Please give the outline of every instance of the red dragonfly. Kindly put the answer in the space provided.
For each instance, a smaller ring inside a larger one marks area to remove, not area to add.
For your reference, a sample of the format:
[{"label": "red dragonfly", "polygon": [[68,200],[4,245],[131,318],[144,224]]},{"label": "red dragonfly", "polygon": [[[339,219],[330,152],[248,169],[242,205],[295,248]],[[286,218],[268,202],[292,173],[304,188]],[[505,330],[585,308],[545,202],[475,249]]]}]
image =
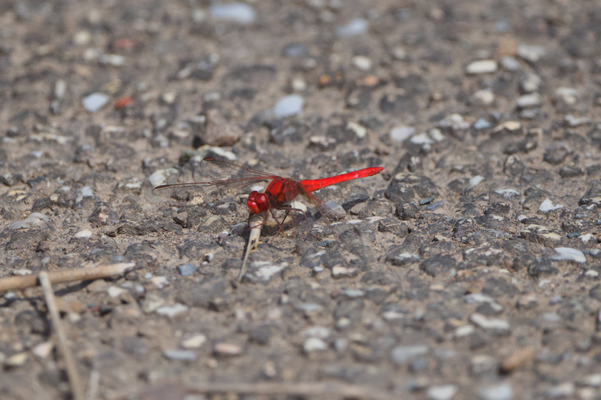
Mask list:
[{"label": "red dragonfly", "polygon": [[[269,211],[278,224],[277,236],[282,229],[282,225],[290,212],[295,211],[302,212],[309,223],[303,210],[291,207],[291,202],[300,195],[309,200],[319,211],[324,218],[332,217],[335,213],[329,207],[312,192],[334,184],[375,175],[382,171],[384,167],[371,167],[322,179],[297,181],[293,179],[266,173],[242,166],[228,161],[211,158],[205,158],[200,164],[201,173],[215,180],[202,182],[184,183],[158,186],[152,191],[155,195],[179,198],[180,199],[187,198],[189,192],[196,191],[207,193],[217,190],[223,191],[244,188],[261,181],[271,181],[263,193],[253,190],[249,195],[247,203],[250,213],[249,220],[254,215]],[[281,224],[273,210],[280,210],[287,211]],[[264,221],[259,226],[266,223],[267,216]]]}]

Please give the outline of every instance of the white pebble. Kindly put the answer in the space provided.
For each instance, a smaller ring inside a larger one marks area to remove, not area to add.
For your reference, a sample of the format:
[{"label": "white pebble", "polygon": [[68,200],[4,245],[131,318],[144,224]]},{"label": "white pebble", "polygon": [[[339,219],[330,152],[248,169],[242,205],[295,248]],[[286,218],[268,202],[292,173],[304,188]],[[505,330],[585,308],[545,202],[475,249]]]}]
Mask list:
[{"label": "white pebble", "polygon": [[475,61],[469,64],[466,68],[466,72],[469,74],[478,74],[493,73],[497,71],[498,66],[496,60],[478,60],[480,61]]},{"label": "white pebble", "polygon": [[162,185],[167,183],[167,179],[171,176],[175,176],[179,175],[179,171],[173,167],[168,169],[158,170],[151,174],[148,179],[154,187]]},{"label": "white pebble", "polygon": [[88,238],[92,236],[92,232],[90,230],[86,229],[85,229],[78,232],[73,236],[76,238]]},{"label": "white pebble", "polygon": [[555,260],[559,260],[574,261],[580,263],[586,263],[586,258],[582,251],[572,248],[563,247],[559,247],[554,249],[556,251],[557,255],[552,256],[551,259]]},{"label": "white pebble", "polygon": [[276,118],[284,118],[292,116],[301,112],[304,105],[304,98],[299,95],[293,94],[294,95],[289,95],[282,98],[278,101],[273,109],[273,113]]},{"label": "white pebble", "polygon": [[349,37],[361,34],[367,31],[369,27],[369,23],[366,19],[358,18],[352,20],[347,24],[343,26],[336,27],[336,32],[337,36],[342,37]]},{"label": "white pebble", "polygon": [[540,58],[546,54],[546,50],[543,46],[525,45],[522,44],[517,47],[516,54],[521,58],[525,60],[530,62],[535,63],[540,60]]},{"label": "white pebble", "polygon": [[428,399],[435,400],[449,400],[453,398],[458,391],[457,386],[451,384],[447,385],[441,385],[429,387],[427,391],[427,395]]},{"label": "white pebble", "polygon": [[44,342],[39,344],[32,349],[33,354],[37,357],[41,359],[43,359],[47,358],[50,354],[53,348],[53,343],[51,342]]},{"label": "white pebble", "polygon": [[305,353],[310,353],[316,351],[326,351],[328,348],[328,344],[321,339],[315,337],[311,337],[306,340],[303,345],[303,349]]},{"label": "white pebble", "polygon": [[373,61],[369,58],[365,56],[356,56],[352,58],[352,62],[355,67],[363,71],[368,71],[372,68],[373,64]]},{"label": "white pebble", "polygon": [[174,304],[176,305],[171,306],[167,306],[159,307],[155,312],[160,315],[164,315],[169,317],[172,318],[180,314],[184,313],[188,311],[188,307],[182,304],[178,303]]},{"label": "white pebble", "polygon": [[258,13],[249,4],[238,2],[227,4],[216,4],[211,6],[208,10],[211,17],[215,19],[235,22],[241,24],[249,24],[255,22]]},{"label": "white pebble", "polygon": [[187,348],[185,349],[200,348],[207,340],[206,336],[202,334],[198,334],[186,339],[184,339],[181,343],[182,347]]},{"label": "white pebble", "polygon": [[564,206],[560,204],[553,205],[552,201],[550,199],[546,199],[541,203],[539,207],[539,211],[543,212],[547,212],[559,209],[564,208]]},{"label": "white pebble", "polygon": [[106,105],[109,101],[109,96],[105,94],[97,92],[83,98],[82,100],[82,104],[85,110],[89,112],[95,112],[99,110]]},{"label": "white pebble", "polygon": [[390,133],[391,139],[395,141],[401,142],[409,138],[415,132],[415,128],[407,126],[396,126]]}]

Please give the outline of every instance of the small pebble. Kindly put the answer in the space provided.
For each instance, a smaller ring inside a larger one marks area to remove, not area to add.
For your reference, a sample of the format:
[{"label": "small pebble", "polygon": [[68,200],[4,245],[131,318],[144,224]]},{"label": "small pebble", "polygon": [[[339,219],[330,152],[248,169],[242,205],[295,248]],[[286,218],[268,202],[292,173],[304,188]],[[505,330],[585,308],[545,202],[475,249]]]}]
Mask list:
[{"label": "small pebble", "polygon": [[167,349],[163,351],[165,357],[171,360],[184,361],[192,361],[196,360],[197,356],[193,351],[176,349]]},{"label": "small pebble", "polygon": [[574,394],[575,390],[574,384],[570,382],[566,382],[559,385],[554,386],[548,389],[545,393],[548,398],[563,398],[572,396]]},{"label": "small pebble", "polygon": [[169,281],[166,277],[162,276],[158,276],[154,277],[151,277],[149,278],[153,285],[154,284],[158,289],[162,289],[165,287],[169,285]]},{"label": "small pebble", "polygon": [[508,373],[512,371],[520,366],[529,362],[534,359],[535,351],[533,347],[525,347],[515,351],[510,355],[504,359],[501,365],[501,371]]},{"label": "small pebble", "polygon": [[469,64],[466,68],[466,72],[469,74],[479,74],[492,73],[496,72],[498,68],[496,60],[478,60],[480,61],[475,61]]},{"label": "small pebble", "polygon": [[416,357],[426,355],[429,351],[429,347],[425,345],[417,345],[413,346],[399,346],[392,349],[391,356],[392,362],[398,365],[403,365],[408,363],[412,359]]},{"label": "small pebble", "polygon": [[125,65],[126,60],[124,56],[113,54],[104,54],[99,57],[99,63],[109,65],[113,66],[118,67]]},{"label": "small pebble", "polygon": [[202,334],[198,334],[186,339],[184,339],[181,343],[182,347],[186,348],[187,349],[193,349],[200,348],[207,340],[206,336]]},{"label": "small pebble", "polygon": [[413,135],[415,131],[415,128],[407,126],[398,126],[394,128],[393,128],[390,134],[391,139],[398,142],[401,142],[407,139]]},{"label": "small pebble", "polygon": [[546,50],[544,46],[526,45],[523,44],[518,46],[516,50],[516,54],[521,58],[532,63],[536,63],[546,54]]},{"label": "small pebble", "polygon": [[480,118],[474,123],[473,128],[477,130],[481,130],[490,128],[492,125],[484,118]]},{"label": "small pebble", "polygon": [[477,388],[477,392],[478,396],[483,400],[509,400],[513,399],[514,394],[513,389],[511,385],[507,383],[502,383],[494,385]]},{"label": "small pebble", "polygon": [[324,351],[328,350],[328,344],[321,339],[315,337],[311,337],[306,340],[303,345],[303,351],[308,354],[309,353],[316,351]]},{"label": "small pebble", "polygon": [[472,97],[472,103],[482,106],[487,106],[491,105],[494,101],[495,100],[495,96],[493,92],[489,90],[480,90],[476,92],[475,92]]},{"label": "small pebble", "polygon": [[547,212],[559,209],[564,208],[564,206],[560,204],[556,204],[554,205],[550,199],[546,199],[540,204],[539,209],[539,211],[546,213]]},{"label": "small pebble", "polygon": [[99,110],[106,105],[109,101],[109,96],[105,94],[97,92],[83,98],[82,100],[82,104],[85,110],[89,112],[95,112]]},{"label": "small pebble", "polygon": [[44,359],[48,357],[52,351],[54,347],[53,343],[51,342],[43,342],[36,346],[32,349],[32,353],[37,357],[41,359]]},{"label": "small pebble", "polygon": [[573,115],[569,114],[571,115],[566,115],[564,118],[564,122],[567,126],[572,127],[576,127],[582,125],[587,125],[591,123],[591,119],[586,117],[577,117]]},{"label": "small pebble", "polygon": [[458,390],[457,385],[448,384],[450,385],[443,385],[433,386],[429,387],[426,393],[428,399],[435,400],[450,400],[454,397]]},{"label": "small pebble", "polygon": [[278,101],[273,109],[273,113],[276,118],[284,118],[292,116],[300,113],[304,105],[304,99],[300,95],[294,94],[293,95],[289,95],[282,98]]},{"label": "small pebble", "polygon": [[243,348],[235,344],[223,342],[216,343],[213,348],[213,351],[216,356],[226,357],[227,356],[238,356],[242,354]]},{"label": "small pebble", "polygon": [[579,263],[586,263],[586,258],[582,251],[576,249],[564,247],[560,247],[553,249],[558,253],[550,258],[553,260],[558,260],[573,261]]},{"label": "small pebble", "polygon": [[368,30],[369,26],[369,22],[367,20],[360,18],[352,20],[347,24],[343,26],[336,27],[336,32],[337,36],[342,37],[349,37],[358,35],[364,33]]},{"label": "small pebble", "polygon": [[475,313],[470,316],[470,321],[479,327],[485,330],[489,330],[494,331],[500,333],[507,333],[511,330],[508,322],[502,319],[489,318],[481,314]]},{"label": "small pebble", "polygon": [[523,109],[527,108],[540,107],[542,102],[541,103],[541,98],[539,94],[537,93],[532,93],[526,95],[520,96],[517,100],[516,104],[518,109]]},{"label": "small pebble", "polygon": [[170,318],[173,318],[180,314],[187,312],[189,308],[185,305],[178,303],[174,304],[176,305],[171,306],[167,306],[159,307],[155,312],[160,315],[164,315]]},{"label": "small pebble", "polygon": [[253,7],[245,3],[239,2],[233,2],[235,3],[223,4],[215,4],[209,7],[208,11],[210,16],[215,19],[220,20],[230,21],[241,24],[249,24],[254,22],[257,17],[257,13]]},{"label": "small pebble", "polygon": [[14,354],[14,355],[6,359],[5,363],[4,363],[6,366],[15,368],[21,366],[27,361],[28,357],[28,353],[26,352],[22,352],[20,353]]},{"label": "small pebble", "polygon": [[522,68],[521,67],[518,61],[514,57],[508,56],[504,56],[501,60],[501,64],[504,69],[508,71],[512,71],[513,72],[518,71]]},{"label": "small pebble", "polygon": [[195,265],[191,264],[184,264],[179,266],[178,265],[177,269],[181,276],[193,276],[196,270],[197,269]]},{"label": "small pebble", "polygon": [[85,229],[78,232],[73,236],[76,238],[88,238],[92,236],[92,232],[90,230],[86,229]]},{"label": "small pebble", "polygon": [[352,64],[357,68],[363,71],[368,71],[372,68],[373,64],[372,60],[370,58],[363,56],[356,56],[352,58]]}]

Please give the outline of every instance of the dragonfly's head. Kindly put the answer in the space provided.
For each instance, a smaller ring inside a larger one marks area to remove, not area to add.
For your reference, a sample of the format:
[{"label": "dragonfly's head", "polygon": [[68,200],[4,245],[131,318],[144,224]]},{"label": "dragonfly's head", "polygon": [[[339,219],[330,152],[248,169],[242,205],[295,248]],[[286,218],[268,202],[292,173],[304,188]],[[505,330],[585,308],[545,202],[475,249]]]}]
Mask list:
[{"label": "dragonfly's head", "polygon": [[256,214],[269,210],[269,201],[267,195],[264,193],[260,193],[256,191],[252,191],[249,195],[247,205],[251,213]]}]

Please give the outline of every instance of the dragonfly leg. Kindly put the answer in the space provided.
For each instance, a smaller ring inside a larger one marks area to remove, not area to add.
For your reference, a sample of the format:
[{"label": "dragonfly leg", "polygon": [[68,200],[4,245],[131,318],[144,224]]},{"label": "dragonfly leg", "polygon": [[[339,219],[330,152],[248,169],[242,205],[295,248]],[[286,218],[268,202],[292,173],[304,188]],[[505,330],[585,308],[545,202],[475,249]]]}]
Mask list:
[{"label": "dragonfly leg", "polygon": [[308,225],[310,231],[312,229],[312,225],[309,220],[304,210],[297,208],[293,208],[290,206],[283,206],[276,209],[281,210],[286,210],[286,213],[283,220],[281,224],[279,222],[275,216],[272,210],[272,216],[273,214],[274,218],[279,225],[279,228],[276,234],[277,236],[282,229],[285,220],[291,211],[294,211],[302,213]]},{"label": "dragonfly leg", "polygon": [[264,218],[263,222],[251,227],[251,225],[250,227],[252,217],[256,214],[251,214],[249,215],[249,219],[247,225],[249,226],[249,230],[251,230],[261,226],[265,225],[267,221],[267,218]]}]

